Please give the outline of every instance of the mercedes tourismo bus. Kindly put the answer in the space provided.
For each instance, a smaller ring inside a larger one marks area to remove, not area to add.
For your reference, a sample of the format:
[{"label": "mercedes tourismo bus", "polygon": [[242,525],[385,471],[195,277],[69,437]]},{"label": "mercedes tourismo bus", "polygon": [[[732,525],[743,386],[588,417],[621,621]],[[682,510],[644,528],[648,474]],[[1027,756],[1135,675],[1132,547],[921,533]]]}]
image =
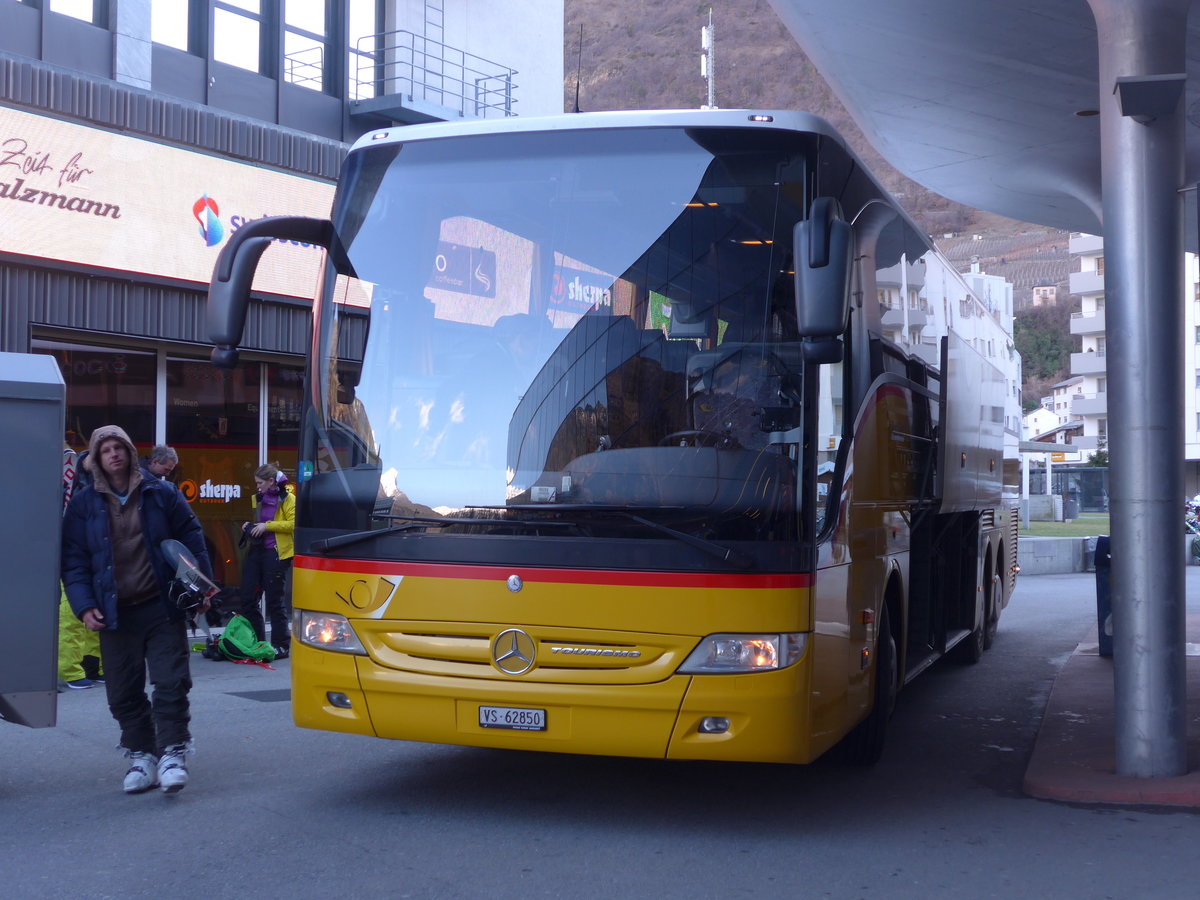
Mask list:
[{"label": "mercedes tourismo bus", "polygon": [[[809,762],[839,743],[856,760],[877,758],[898,690],[948,651],[974,661],[989,642],[1013,584],[1016,524],[1002,502],[1004,377],[955,323],[966,287],[825,121],[801,113],[725,111],[590,114],[389,128],[363,137],[348,154],[329,221],[275,217],[242,227],[221,254],[210,295],[210,327],[218,365],[236,361],[255,265],[271,239],[324,245],[329,263],[315,297],[299,457],[292,671],[294,720],[303,727],[413,740],[505,748],[679,759]],[[884,272],[924,309],[910,327],[942,330],[907,347],[885,337],[879,293]]]}]

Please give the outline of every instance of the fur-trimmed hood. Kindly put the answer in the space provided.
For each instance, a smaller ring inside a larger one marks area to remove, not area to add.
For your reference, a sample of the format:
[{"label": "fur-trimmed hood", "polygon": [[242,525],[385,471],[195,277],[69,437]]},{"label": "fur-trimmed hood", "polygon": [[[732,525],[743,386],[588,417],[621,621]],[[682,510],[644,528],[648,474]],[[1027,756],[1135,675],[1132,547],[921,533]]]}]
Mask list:
[{"label": "fur-trimmed hood", "polygon": [[129,492],[133,491],[136,486],[141,483],[142,477],[136,448],[126,432],[121,427],[114,425],[103,425],[94,430],[89,441],[89,451],[84,464],[91,473],[96,490],[106,493],[114,493],[100,462],[98,452],[100,444],[108,438],[117,438],[125,445],[128,453],[130,471]]}]

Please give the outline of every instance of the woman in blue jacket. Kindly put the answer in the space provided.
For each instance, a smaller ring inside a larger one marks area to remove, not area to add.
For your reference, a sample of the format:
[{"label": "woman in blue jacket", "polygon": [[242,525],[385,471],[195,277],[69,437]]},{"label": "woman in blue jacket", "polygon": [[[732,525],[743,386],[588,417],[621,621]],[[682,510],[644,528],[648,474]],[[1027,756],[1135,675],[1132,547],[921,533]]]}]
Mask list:
[{"label": "woman in blue jacket", "polygon": [[[176,539],[191,551],[202,571],[211,578],[211,569],[201,525],[178,489],[166,481],[144,477],[133,443],[122,428],[110,425],[97,428],[90,438],[87,463],[94,483],[73,496],[64,515],[62,539],[62,577],[72,610],[90,630],[98,632],[109,707],[121,730],[121,746],[132,762],[123,782],[126,793],[137,793],[161,784],[163,792],[174,793],[187,784],[186,755],[191,752],[190,717],[188,695],[191,686],[185,618],[169,598],[168,587],[175,573],[160,548],[163,540]],[[154,687],[152,701],[146,694],[146,670]]]}]

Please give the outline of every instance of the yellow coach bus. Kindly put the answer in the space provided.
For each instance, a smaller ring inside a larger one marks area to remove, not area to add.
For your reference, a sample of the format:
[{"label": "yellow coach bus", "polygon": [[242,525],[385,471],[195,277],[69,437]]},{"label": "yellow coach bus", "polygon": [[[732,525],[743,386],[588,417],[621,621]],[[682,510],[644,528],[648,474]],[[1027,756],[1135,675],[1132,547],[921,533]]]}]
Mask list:
[{"label": "yellow coach bus", "polygon": [[[1003,502],[1005,375],[968,334],[968,289],[825,121],[798,113],[725,110],[590,114],[390,128],[364,136],[348,153],[330,219],[270,218],[242,226],[222,253],[209,295],[215,363],[235,363],[257,258],[272,239],[325,246],[328,263],[317,291],[300,442],[293,603],[292,703],[298,726],[389,738],[504,748],[675,759],[810,762],[837,744],[859,762],[877,759],[897,694],[908,680],[948,652],[974,662],[989,643],[1013,585],[1016,521]],[[899,295],[904,339],[887,326]]]}]

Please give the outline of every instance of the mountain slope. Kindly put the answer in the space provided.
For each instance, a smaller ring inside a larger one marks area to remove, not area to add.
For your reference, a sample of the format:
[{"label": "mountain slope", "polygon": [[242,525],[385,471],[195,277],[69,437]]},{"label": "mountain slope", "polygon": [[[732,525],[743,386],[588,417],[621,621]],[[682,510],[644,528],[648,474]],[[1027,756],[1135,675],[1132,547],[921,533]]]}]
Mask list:
[{"label": "mountain slope", "polygon": [[829,120],[920,225],[933,235],[955,232],[1014,233],[1038,228],[955,204],[897,173],[873,148],[765,0],[715,0],[711,3],[664,0],[650,5],[639,0],[565,0],[565,109],[572,109],[578,80],[579,106],[584,111],[667,108],[698,108],[706,101],[706,84],[700,73],[700,34],[712,7],[715,36],[715,105],[725,108],[777,108],[809,112]]}]

